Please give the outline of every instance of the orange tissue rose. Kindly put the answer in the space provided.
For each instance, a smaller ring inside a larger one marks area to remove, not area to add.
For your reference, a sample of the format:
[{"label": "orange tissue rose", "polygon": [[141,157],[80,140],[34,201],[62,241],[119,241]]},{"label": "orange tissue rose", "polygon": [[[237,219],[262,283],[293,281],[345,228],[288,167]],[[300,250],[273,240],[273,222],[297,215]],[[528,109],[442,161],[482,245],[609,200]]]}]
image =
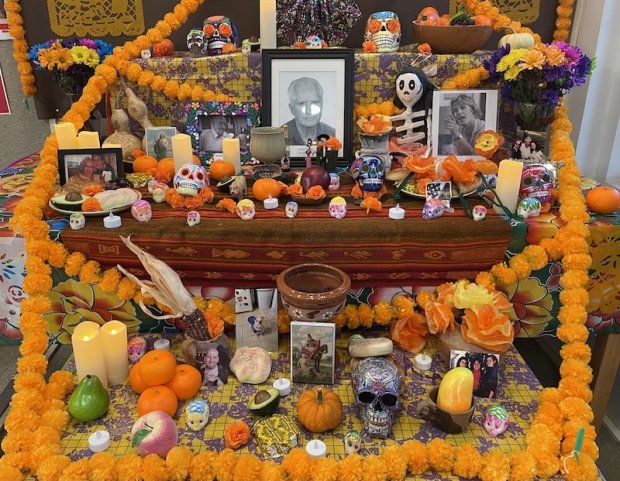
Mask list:
[{"label": "orange tissue rose", "polygon": [[324,199],[326,195],[325,190],[321,187],[322,186],[316,185],[309,188],[306,194],[306,197],[313,200],[320,200]]},{"label": "orange tissue rose", "polygon": [[227,211],[234,214],[236,211],[236,202],[230,198],[223,198],[225,199],[221,199],[216,205],[216,208]]},{"label": "orange tissue rose", "polygon": [[428,330],[426,322],[423,316],[417,313],[408,314],[394,322],[390,330],[390,337],[395,344],[401,348],[409,352],[416,353],[422,350],[426,343],[425,339],[428,335]]},{"label": "orange tissue rose", "polygon": [[301,196],[303,195],[303,189],[301,185],[302,184],[294,184],[288,188],[288,191],[290,195]]},{"label": "orange tissue rose", "polygon": [[249,441],[250,437],[250,430],[246,423],[241,420],[239,420],[234,423],[226,427],[224,436],[225,438],[226,446],[231,449],[237,449],[244,445]]},{"label": "orange tissue rose", "polygon": [[427,303],[425,309],[426,319],[429,330],[432,334],[441,333],[445,333],[448,329],[453,330],[454,328],[454,314],[450,308],[439,302],[434,302],[432,301]]},{"label": "orange tissue rose", "polygon": [[382,203],[377,199],[373,197],[367,197],[361,202],[360,207],[365,208],[368,215],[370,211],[381,212],[382,208]]},{"label": "orange tissue rose", "polygon": [[506,314],[503,314],[493,306],[484,303],[476,312],[472,309],[465,309],[461,327],[463,336],[467,341],[478,345],[486,349],[491,352],[505,352],[512,344],[514,337],[514,330],[509,318]]}]

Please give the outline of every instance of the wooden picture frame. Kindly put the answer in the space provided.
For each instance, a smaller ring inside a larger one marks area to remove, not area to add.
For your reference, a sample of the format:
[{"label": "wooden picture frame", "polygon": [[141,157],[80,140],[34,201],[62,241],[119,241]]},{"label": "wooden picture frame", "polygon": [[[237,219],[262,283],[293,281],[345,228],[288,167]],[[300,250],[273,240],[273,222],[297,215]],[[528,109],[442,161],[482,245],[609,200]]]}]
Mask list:
[{"label": "wooden picture frame", "polygon": [[92,180],[92,184],[104,184],[110,180],[119,178],[124,176],[122,148],[101,148],[99,149],[74,149],[58,150],[58,165],[60,185],[66,184],[72,177],[76,175],[88,180]]}]

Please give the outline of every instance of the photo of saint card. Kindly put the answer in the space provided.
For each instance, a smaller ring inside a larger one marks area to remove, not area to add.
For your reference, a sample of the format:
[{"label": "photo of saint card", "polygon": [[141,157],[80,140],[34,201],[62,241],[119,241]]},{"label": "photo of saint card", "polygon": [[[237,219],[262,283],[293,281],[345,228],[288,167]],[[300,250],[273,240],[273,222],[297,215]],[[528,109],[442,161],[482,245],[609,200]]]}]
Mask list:
[{"label": "photo of saint card", "polygon": [[293,382],[299,383],[334,384],[335,356],[335,324],[331,323],[305,322],[291,322],[290,330],[291,340],[291,370]]}]

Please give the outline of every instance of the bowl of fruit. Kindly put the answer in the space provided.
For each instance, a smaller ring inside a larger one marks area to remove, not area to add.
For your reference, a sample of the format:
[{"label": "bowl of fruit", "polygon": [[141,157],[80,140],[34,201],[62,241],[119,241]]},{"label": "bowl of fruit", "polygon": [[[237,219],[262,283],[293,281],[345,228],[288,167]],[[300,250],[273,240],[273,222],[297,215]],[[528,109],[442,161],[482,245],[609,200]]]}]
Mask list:
[{"label": "bowl of fruit", "polygon": [[451,17],[447,14],[439,15],[438,11],[431,7],[426,7],[412,23],[414,39],[420,44],[427,43],[435,54],[455,54],[472,53],[482,47],[490,37],[493,31],[492,20],[484,15],[471,16],[465,12],[460,11],[455,15]]}]

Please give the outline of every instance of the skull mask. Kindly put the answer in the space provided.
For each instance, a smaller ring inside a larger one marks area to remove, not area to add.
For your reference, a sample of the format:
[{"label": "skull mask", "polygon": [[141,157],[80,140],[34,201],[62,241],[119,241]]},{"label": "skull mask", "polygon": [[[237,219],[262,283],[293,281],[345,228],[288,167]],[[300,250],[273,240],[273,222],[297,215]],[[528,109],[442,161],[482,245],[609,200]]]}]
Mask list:
[{"label": "skull mask", "polygon": [[365,40],[374,42],[377,48],[377,53],[393,52],[398,51],[401,39],[401,26],[398,17],[394,12],[388,11],[382,11],[371,14],[367,22],[365,36]]},{"label": "skull mask", "polygon": [[207,175],[206,171],[203,167],[192,164],[184,164],[179,170],[175,177],[173,182],[175,190],[181,195],[190,196],[197,196],[207,184]]},{"label": "skull mask", "polygon": [[187,42],[188,50],[195,55],[202,53],[204,53],[204,46],[205,40],[203,31],[199,29],[191,29],[187,36]]},{"label": "skull mask", "polygon": [[336,219],[342,219],[346,216],[347,208],[346,200],[342,197],[339,196],[332,199],[329,204],[329,212],[331,216]]},{"label": "skull mask", "polygon": [[380,191],[383,183],[384,173],[384,166],[382,160],[374,156],[363,156],[363,159],[359,167],[358,180],[361,190],[375,192]]},{"label": "skull mask", "polygon": [[70,219],[70,226],[72,230],[79,230],[85,227],[85,219],[84,215],[79,213],[74,213],[76,214],[71,214]]},{"label": "skull mask", "polygon": [[229,17],[221,16],[212,16],[207,18],[204,23],[203,30],[206,43],[209,55],[222,55],[224,46],[228,44],[237,46],[239,38],[236,26]]},{"label": "skull mask", "polygon": [[541,203],[550,202],[550,192],[553,186],[553,177],[552,173],[548,168],[541,164],[532,164],[527,166],[523,170],[521,180],[521,185],[519,194],[521,198],[532,197],[537,198]]},{"label": "skull mask", "polygon": [[376,357],[371,357],[363,360],[357,365],[352,374],[352,384],[363,425],[369,435],[375,437],[386,438],[390,435],[395,419],[396,412],[400,408],[399,399],[402,377],[395,365],[384,358]]},{"label": "skull mask", "polygon": [[201,220],[201,217],[198,211],[190,211],[188,212],[187,221],[187,225],[191,227],[192,227],[199,224]]}]

